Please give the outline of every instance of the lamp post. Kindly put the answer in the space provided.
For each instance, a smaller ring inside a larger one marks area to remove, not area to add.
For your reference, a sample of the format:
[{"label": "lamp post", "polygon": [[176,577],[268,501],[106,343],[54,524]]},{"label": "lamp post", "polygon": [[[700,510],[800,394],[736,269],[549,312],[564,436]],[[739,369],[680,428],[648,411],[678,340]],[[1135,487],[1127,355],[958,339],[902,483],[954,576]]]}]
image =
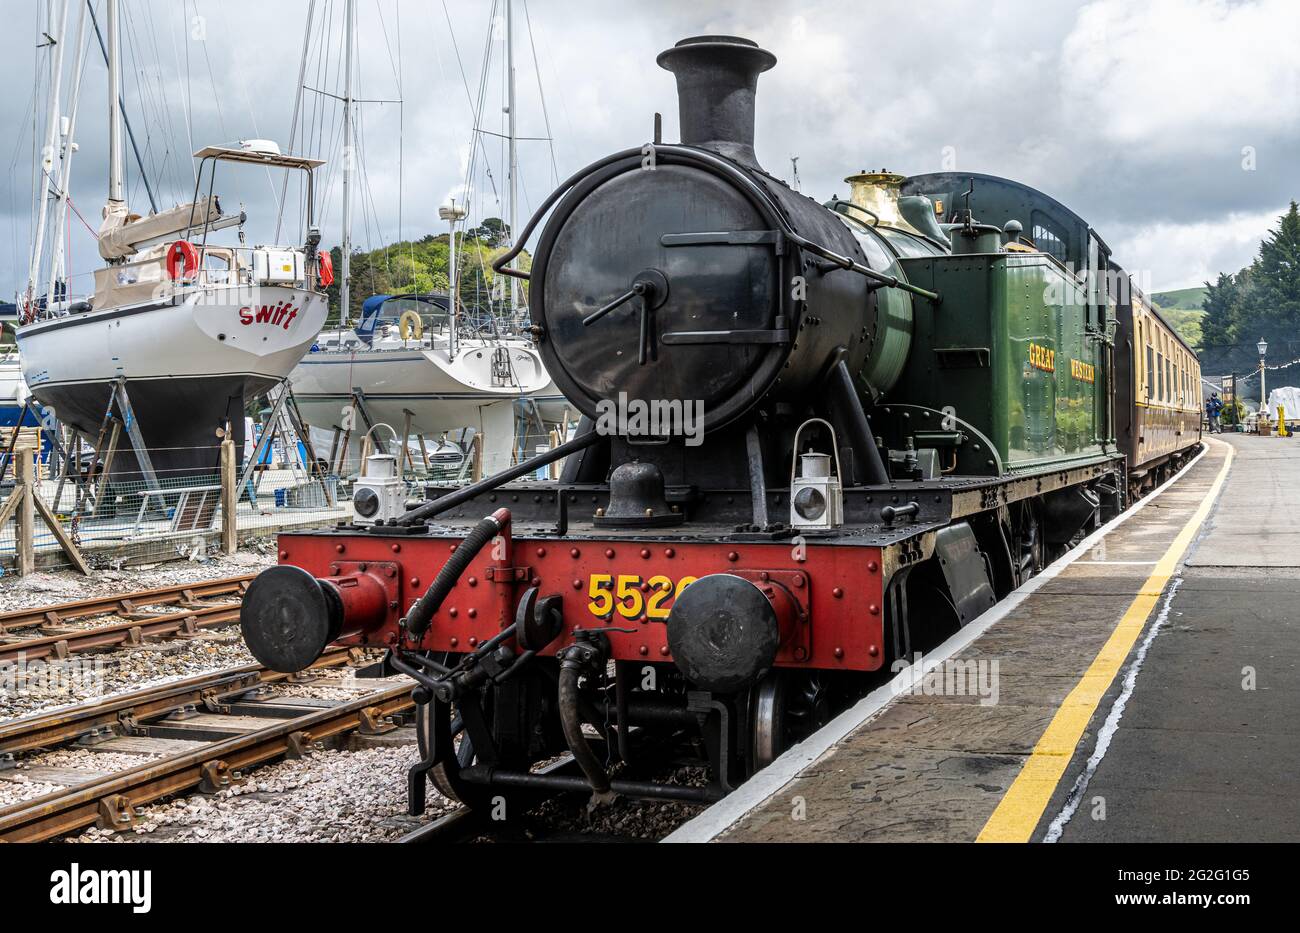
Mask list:
[{"label": "lamp post", "polygon": [[438,208],[439,218],[449,222],[449,303],[448,360],[455,359],[457,334],[458,304],[458,272],[455,225],[457,221],[464,219],[467,215],[467,211],[464,207],[458,206],[453,198],[449,203]]},{"label": "lamp post", "polygon": [[1257,344],[1257,348],[1260,356],[1261,395],[1260,410],[1261,417],[1267,417],[1266,400],[1267,398],[1265,385],[1266,381],[1265,368],[1265,362],[1267,346],[1266,340],[1262,338]]}]

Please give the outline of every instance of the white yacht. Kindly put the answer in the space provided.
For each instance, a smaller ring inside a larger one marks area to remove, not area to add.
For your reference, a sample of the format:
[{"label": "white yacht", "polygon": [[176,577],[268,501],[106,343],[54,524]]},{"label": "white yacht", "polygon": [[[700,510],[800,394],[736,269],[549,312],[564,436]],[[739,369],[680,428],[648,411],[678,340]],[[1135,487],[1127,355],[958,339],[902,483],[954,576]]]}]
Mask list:
[{"label": "white yacht", "polygon": [[[229,425],[241,450],[245,398],[282,381],[311,345],[327,316],[325,288],[333,277],[327,254],[321,253],[311,215],[313,174],[323,161],[282,154],[276,144],[262,139],[201,150],[192,203],[144,216],[131,212],[125,200],[119,83],[118,0],[108,0],[109,186],[97,245],[106,265],[95,272],[93,296],[83,301],[52,301],[36,297],[31,287],[21,301],[16,336],[27,386],[42,405],[53,409],[62,423],[94,439],[111,405],[129,430],[112,464],[117,478],[183,482],[190,476],[214,473],[218,467],[220,431]],[[214,186],[218,167],[234,163],[306,173],[306,243],[292,246],[245,245],[243,213],[224,214]],[[218,245],[215,234],[231,227],[241,228],[237,245]]]},{"label": "white yacht", "polygon": [[353,449],[368,426],[355,423],[354,406],[363,403],[371,419],[434,440],[468,427],[485,438],[481,467],[485,473],[504,468],[548,441],[552,429],[563,436],[567,404],[544,368],[536,348],[525,338],[470,333],[450,310],[446,295],[378,295],[365,300],[357,327],[322,332],[315,345],[290,374],[289,381],[305,420],[320,430],[354,425],[349,441]]}]

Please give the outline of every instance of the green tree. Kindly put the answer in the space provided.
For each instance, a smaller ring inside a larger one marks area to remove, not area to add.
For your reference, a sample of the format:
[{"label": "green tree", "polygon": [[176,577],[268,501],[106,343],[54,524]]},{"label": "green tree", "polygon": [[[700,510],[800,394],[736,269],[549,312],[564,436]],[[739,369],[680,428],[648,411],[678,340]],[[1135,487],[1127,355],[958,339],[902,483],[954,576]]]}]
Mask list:
[{"label": "green tree", "polygon": [[1261,243],[1257,257],[1251,264],[1234,275],[1221,273],[1215,283],[1207,283],[1203,307],[1201,356],[1204,371],[1209,374],[1224,374],[1236,371],[1247,373],[1257,365],[1258,356],[1255,344],[1262,338],[1268,341],[1270,361],[1289,361],[1300,356],[1300,210],[1293,200],[1277,225]]},{"label": "green tree", "polygon": [[1300,331],[1300,215],[1296,202],[1292,201],[1287,213],[1280,218],[1279,226],[1261,244],[1259,254],[1251,268],[1251,287],[1248,308],[1251,320],[1242,324],[1253,323],[1271,340],[1293,342]]},{"label": "green tree", "polygon": [[490,217],[483,220],[479,227],[466,231],[466,239],[479,239],[491,247],[497,247],[506,243],[510,237],[510,227],[500,218]]},{"label": "green tree", "polygon": [[1235,277],[1227,273],[1220,273],[1215,283],[1205,282],[1206,292],[1203,301],[1204,316],[1201,321],[1202,346],[1211,347],[1217,346],[1222,347],[1232,342],[1232,336],[1235,310],[1240,298],[1240,290]]},{"label": "green tree", "polygon": [[1196,347],[1200,345],[1203,339],[1202,330],[1203,311],[1193,310],[1182,308],[1167,308],[1157,305],[1161,314],[1174,329],[1176,333],[1190,345]]},{"label": "green tree", "polygon": [[[374,294],[431,293],[446,294],[450,287],[450,244],[448,234],[428,234],[416,240],[404,241],[370,251],[354,251],[351,258],[350,321],[356,322],[364,300]],[[504,242],[508,237],[508,227],[497,218],[488,218],[480,225],[457,237],[457,253],[460,305],[469,312],[472,320],[487,321],[486,314],[504,312],[503,302],[492,298],[495,285],[499,293],[508,282],[491,268],[492,262],[505,252]],[[336,246],[331,252],[335,270],[335,281],[327,290],[331,310],[327,325],[337,325],[340,295],[341,253]],[[531,268],[531,258],[525,250],[516,260],[516,266],[525,271]],[[527,282],[520,282],[520,303],[527,303]]]}]

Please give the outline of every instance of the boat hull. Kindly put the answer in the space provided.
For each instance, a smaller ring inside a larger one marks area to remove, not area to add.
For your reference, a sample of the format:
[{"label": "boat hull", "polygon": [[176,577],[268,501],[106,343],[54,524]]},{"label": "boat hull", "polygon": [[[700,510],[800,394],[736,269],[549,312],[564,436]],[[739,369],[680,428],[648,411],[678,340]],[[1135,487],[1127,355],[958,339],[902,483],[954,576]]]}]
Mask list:
[{"label": "boat hull", "polygon": [[[484,452],[484,469],[508,467],[515,442],[514,431],[502,431],[501,425],[514,423],[516,408],[523,419],[530,410],[546,423],[561,423],[567,405],[532,347],[521,343],[505,345],[512,356],[513,385],[492,385],[490,367],[494,344],[462,348],[452,361],[439,349],[328,351],[309,353],[294,369],[288,378],[306,422],[321,430],[345,427],[350,415],[354,388],[361,388],[371,418],[403,431],[407,412],[411,412],[411,432],[431,439],[469,427],[483,434],[489,446]],[[367,430],[363,422],[353,426],[349,455],[356,457],[359,438]]]},{"label": "boat hull", "polygon": [[[296,288],[264,287],[256,290],[216,289],[179,296],[176,300],[74,315],[39,322],[17,330],[25,379],[33,395],[65,424],[79,430],[93,442],[103,422],[115,382],[123,377],[138,426],[160,482],[183,485],[187,478],[216,473],[219,454],[218,429],[230,425],[241,453],[245,399],[280,382],[309,348],[327,313],[326,296]],[[115,481],[141,479],[141,470],[127,437],[122,436],[111,468]]]}]

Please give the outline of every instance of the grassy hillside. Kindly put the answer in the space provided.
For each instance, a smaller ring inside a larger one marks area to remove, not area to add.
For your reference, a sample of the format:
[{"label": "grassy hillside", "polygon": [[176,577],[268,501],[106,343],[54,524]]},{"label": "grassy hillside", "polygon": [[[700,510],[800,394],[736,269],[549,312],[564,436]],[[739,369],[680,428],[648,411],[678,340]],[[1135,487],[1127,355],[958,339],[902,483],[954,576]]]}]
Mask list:
[{"label": "grassy hillside", "polygon": [[1161,314],[1187,343],[1194,348],[1199,348],[1203,338],[1201,322],[1205,314],[1204,310],[1194,310],[1178,307],[1167,307],[1157,302],[1158,307]]},{"label": "grassy hillside", "polygon": [[1201,310],[1206,290],[1203,286],[1152,294],[1152,299],[1163,309],[1172,309]]}]

